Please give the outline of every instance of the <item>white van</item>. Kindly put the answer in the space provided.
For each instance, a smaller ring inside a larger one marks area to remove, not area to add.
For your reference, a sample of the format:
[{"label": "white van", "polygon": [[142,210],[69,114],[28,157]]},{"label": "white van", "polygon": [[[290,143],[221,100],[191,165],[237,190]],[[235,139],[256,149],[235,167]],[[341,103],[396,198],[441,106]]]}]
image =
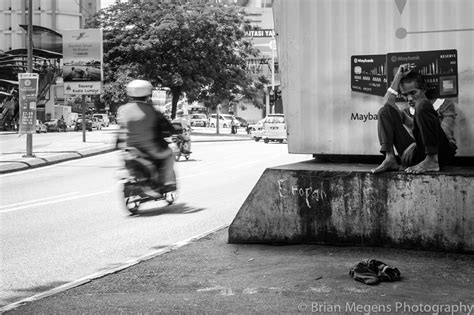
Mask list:
[{"label": "white van", "polygon": [[270,141],[277,141],[281,143],[287,140],[287,134],[286,123],[284,114],[269,114],[263,121],[262,133],[261,135],[264,142],[267,143]]},{"label": "white van", "polygon": [[110,123],[110,122],[109,118],[107,114],[95,114],[92,116],[102,121],[104,127],[108,127]]}]

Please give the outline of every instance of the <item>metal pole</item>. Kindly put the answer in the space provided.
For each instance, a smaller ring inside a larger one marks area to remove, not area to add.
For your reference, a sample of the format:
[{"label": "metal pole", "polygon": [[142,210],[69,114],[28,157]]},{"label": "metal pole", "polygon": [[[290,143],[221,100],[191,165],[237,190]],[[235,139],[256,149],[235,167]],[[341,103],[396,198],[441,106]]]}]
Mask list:
[{"label": "metal pole", "polygon": [[270,112],[270,97],[267,85],[264,86],[265,98],[265,106],[266,104],[265,111],[265,116],[267,116]]},{"label": "metal pole", "polygon": [[218,104],[217,107],[216,114],[217,112],[216,119],[216,133],[219,134],[220,129],[219,124],[220,126],[220,118],[219,120],[220,112],[220,104]]},{"label": "metal pole", "polygon": [[86,142],[86,96],[84,95],[82,95],[82,128],[83,142]]},{"label": "metal pole", "polygon": [[[27,34],[28,38],[27,53],[27,72],[32,74],[32,70],[33,41],[33,27],[32,23],[33,17],[33,7],[32,0],[28,0],[28,30]],[[33,135],[30,133],[28,133],[26,139],[26,157],[33,157]]]},{"label": "metal pole", "polygon": [[[272,92],[274,96],[275,94],[275,64],[274,66],[275,60],[275,49],[276,47],[275,40],[274,36],[272,36],[271,47],[271,63],[272,81]],[[271,108],[271,113],[275,112],[274,111],[274,105],[272,105]]]}]

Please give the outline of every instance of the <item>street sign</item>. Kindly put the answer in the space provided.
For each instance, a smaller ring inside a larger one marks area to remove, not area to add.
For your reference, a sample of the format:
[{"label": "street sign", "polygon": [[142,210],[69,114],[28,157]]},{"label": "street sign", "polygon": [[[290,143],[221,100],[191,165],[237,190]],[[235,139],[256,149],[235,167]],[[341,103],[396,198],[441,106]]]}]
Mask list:
[{"label": "street sign", "polygon": [[98,29],[81,29],[77,30],[66,30],[62,32],[63,36],[63,69],[64,95],[97,95],[101,93],[102,75],[102,30]]},{"label": "street sign", "polygon": [[274,37],[275,35],[275,33],[273,29],[261,29],[257,30],[249,30],[245,32],[245,37]]},{"label": "street sign", "polygon": [[19,134],[32,134],[36,132],[36,112],[37,98],[39,78],[38,74],[34,73],[18,73],[19,83]]}]

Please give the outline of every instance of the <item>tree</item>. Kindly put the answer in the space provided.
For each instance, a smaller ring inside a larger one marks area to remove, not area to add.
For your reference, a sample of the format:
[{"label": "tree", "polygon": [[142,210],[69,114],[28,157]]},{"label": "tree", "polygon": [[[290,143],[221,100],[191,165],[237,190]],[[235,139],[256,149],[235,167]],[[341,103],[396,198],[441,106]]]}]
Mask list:
[{"label": "tree", "polygon": [[100,27],[104,29],[104,74],[106,86],[103,100],[113,102],[124,100],[124,85],[132,79],[139,78],[150,80],[153,84],[169,88],[172,96],[172,118],[175,117],[179,98],[185,93],[189,101],[218,102],[234,100],[238,96],[254,97],[258,92],[250,75],[246,70],[248,56],[257,56],[258,52],[251,43],[244,38],[245,30],[251,27],[238,7],[215,4],[188,3],[176,5],[150,1],[131,1],[127,3],[118,3],[98,13],[90,23],[89,27]]}]

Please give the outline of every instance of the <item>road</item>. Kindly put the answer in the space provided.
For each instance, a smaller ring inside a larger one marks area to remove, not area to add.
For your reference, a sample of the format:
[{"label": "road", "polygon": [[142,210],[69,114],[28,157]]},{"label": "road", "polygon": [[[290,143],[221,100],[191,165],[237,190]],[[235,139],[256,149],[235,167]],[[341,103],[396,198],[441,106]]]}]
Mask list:
[{"label": "road", "polygon": [[123,206],[117,176],[121,163],[118,151],[97,156],[0,176],[0,188],[2,192],[0,211],[1,282],[0,305],[5,305],[101,271],[116,267],[161,248],[177,243],[231,222],[265,168],[310,159],[310,155],[289,155],[285,144],[255,142],[251,141],[230,141],[215,143],[193,143],[191,160],[175,163],[179,189],[178,200],[173,206],[165,206],[163,202],[149,203],[142,206],[141,216],[129,216]]}]

